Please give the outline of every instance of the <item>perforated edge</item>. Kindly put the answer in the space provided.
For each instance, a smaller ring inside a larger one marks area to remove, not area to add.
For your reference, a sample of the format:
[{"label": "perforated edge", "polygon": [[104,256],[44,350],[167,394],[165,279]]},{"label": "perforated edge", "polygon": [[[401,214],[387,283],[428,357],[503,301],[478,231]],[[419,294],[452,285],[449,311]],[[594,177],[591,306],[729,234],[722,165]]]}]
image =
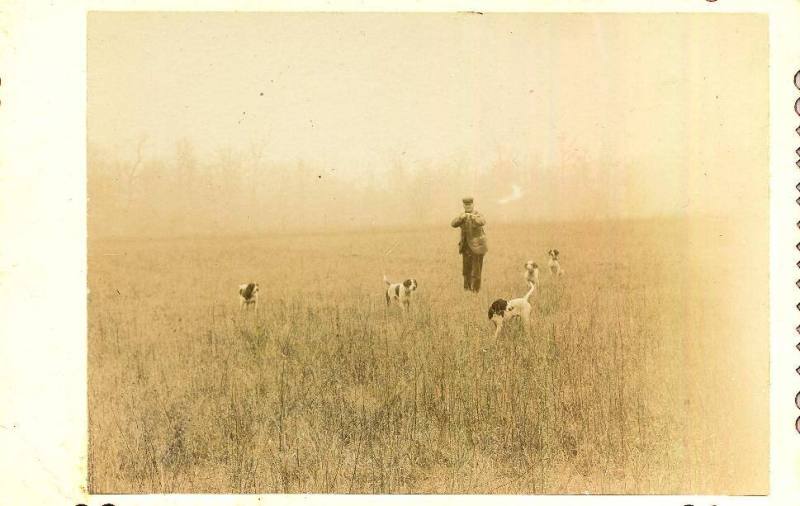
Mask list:
[{"label": "perforated edge", "polygon": [[[800,70],[794,75],[794,84],[797,89],[800,90]],[[798,97],[794,104],[794,109],[799,118],[800,116],[800,97]],[[800,409],[800,392],[798,392],[795,397],[795,404],[798,409]],[[799,434],[800,432],[800,416],[797,416],[795,423],[795,427]],[[799,169],[800,167],[800,147],[798,147],[795,152],[799,158],[795,162]],[[799,137],[800,135],[800,126],[799,124],[795,130]],[[800,279],[796,279],[796,285],[800,290]],[[800,335],[800,324],[795,329],[798,335]],[[800,182],[796,185],[796,189],[800,194]],[[795,202],[800,206],[800,197],[798,197]],[[795,347],[800,351],[800,342],[798,342]],[[800,365],[795,371],[800,375]],[[800,251],[800,242],[795,246]],[[800,302],[796,306],[799,312],[800,310]],[[800,261],[796,264],[799,270],[800,268]],[[799,229],[800,227],[800,220],[796,224]]]}]

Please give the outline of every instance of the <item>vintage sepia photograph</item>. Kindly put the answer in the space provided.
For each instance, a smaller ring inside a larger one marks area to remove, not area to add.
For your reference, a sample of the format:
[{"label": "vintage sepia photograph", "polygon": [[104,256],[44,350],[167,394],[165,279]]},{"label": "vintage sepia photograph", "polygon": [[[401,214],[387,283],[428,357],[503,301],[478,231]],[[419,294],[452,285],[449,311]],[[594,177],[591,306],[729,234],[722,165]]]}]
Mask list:
[{"label": "vintage sepia photograph", "polygon": [[89,11],[86,20],[86,91],[88,492],[92,494],[672,494],[765,495],[770,491],[769,17],[755,13],[597,13],[117,12]]}]

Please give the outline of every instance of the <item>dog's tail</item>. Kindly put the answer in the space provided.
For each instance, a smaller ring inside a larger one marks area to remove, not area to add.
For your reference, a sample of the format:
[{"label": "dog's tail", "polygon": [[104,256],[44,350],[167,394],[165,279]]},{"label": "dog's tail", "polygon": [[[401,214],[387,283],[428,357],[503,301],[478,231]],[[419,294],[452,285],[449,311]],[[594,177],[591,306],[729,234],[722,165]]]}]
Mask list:
[{"label": "dog's tail", "polygon": [[528,282],[530,288],[528,292],[526,293],[524,297],[527,302],[529,299],[529,298],[534,291],[536,286],[534,283]]},{"label": "dog's tail", "polygon": [[386,275],[384,273],[383,277],[383,281],[387,286],[391,285],[391,283],[388,279]]}]

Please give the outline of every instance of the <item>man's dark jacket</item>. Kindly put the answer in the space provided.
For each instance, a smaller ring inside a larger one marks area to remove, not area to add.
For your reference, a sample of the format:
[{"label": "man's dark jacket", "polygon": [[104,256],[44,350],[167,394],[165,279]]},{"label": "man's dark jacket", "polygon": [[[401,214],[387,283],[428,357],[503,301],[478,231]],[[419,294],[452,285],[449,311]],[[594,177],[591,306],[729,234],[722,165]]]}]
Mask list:
[{"label": "man's dark jacket", "polygon": [[483,228],[486,223],[484,218],[477,211],[473,211],[471,214],[466,216],[460,215],[450,223],[453,228],[461,228],[461,239],[459,243],[459,253],[464,254],[467,246],[473,254],[480,255],[484,255],[488,251],[487,240]]}]

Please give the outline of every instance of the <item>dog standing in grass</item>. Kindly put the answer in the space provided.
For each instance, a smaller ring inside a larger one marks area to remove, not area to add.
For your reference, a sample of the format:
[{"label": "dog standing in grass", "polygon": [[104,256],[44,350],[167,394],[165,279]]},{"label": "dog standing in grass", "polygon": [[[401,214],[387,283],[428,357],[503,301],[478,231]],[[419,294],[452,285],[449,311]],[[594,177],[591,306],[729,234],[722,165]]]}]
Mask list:
[{"label": "dog standing in grass", "polygon": [[551,249],[547,252],[549,259],[548,266],[552,276],[560,276],[564,274],[564,272],[560,265],[559,256],[559,249]]},{"label": "dog standing in grass", "polygon": [[398,304],[404,311],[408,310],[412,299],[418,285],[416,279],[412,278],[407,279],[401,283],[392,283],[384,274],[383,279],[386,286],[385,296],[387,306],[394,302]]},{"label": "dog standing in grass", "polygon": [[527,282],[538,286],[539,280],[539,268],[537,263],[532,260],[528,260],[525,264],[525,270],[523,274],[526,281]]},{"label": "dog standing in grass", "polygon": [[239,285],[240,311],[252,305],[254,309],[257,309],[259,294],[259,287],[257,283],[248,283]]},{"label": "dog standing in grass", "polygon": [[496,340],[504,324],[508,320],[521,317],[526,335],[530,335],[530,318],[532,310],[532,306],[529,301],[530,297],[536,288],[535,284],[529,282],[529,291],[522,297],[509,300],[502,299],[498,299],[493,302],[488,311],[488,319],[493,322],[496,328],[494,336]]}]

